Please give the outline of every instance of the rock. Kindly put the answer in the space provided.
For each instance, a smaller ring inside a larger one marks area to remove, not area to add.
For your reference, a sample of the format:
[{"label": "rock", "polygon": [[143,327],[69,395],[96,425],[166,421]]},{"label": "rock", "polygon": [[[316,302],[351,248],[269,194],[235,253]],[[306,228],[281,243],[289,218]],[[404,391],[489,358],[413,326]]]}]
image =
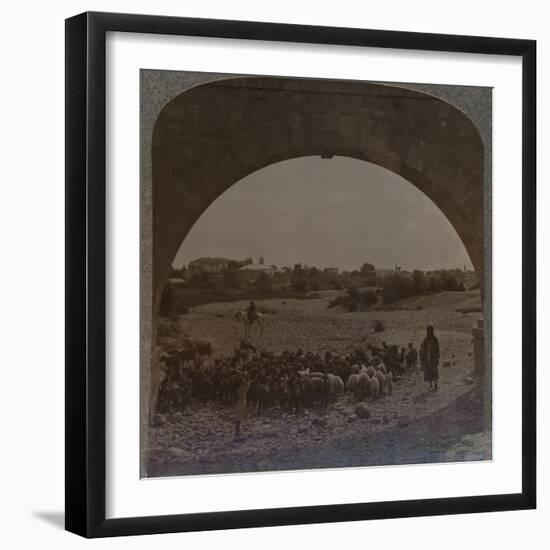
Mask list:
[{"label": "rock", "polygon": [[444,361],[443,364],[443,368],[447,368],[451,366],[451,362],[449,361]]},{"label": "rock", "polygon": [[462,444],[466,445],[471,447],[475,445],[477,446],[482,445],[485,443],[491,444],[491,439],[489,435],[485,433],[481,432],[474,434],[469,434],[465,435],[462,439]]},{"label": "rock", "polygon": [[356,421],[357,419],[357,417],[355,416],[351,416],[347,418],[347,422],[350,423],[352,423]]},{"label": "rock", "polygon": [[327,423],[328,422],[324,419],[320,418],[314,418],[312,421],[312,425],[320,427],[326,427]]},{"label": "rock", "polygon": [[167,420],[166,416],[159,413],[156,413],[153,418],[153,422],[152,420],[154,426],[161,426],[165,424],[166,424]]},{"label": "rock", "polygon": [[380,424],[382,423],[382,419],[378,417],[374,417],[369,421],[373,424]]},{"label": "rock", "polygon": [[363,403],[360,403],[355,406],[354,413],[360,418],[364,419],[368,419],[371,415],[370,411],[367,406]]},{"label": "rock", "polygon": [[181,412],[177,412],[172,415],[172,420],[175,422],[180,422],[184,420],[184,416]]},{"label": "rock", "polygon": [[463,380],[466,385],[471,385],[475,383],[475,380],[470,376],[468,377],[467,377]]},{"label": "rock", "polygon": [[398,419],[398,426],[401,427],[405,427],[409,425],[410,424],[410,420],[409,417],[403,416]]},{"label": "rock", "polygon": [[173,457],[180,459],[187,459],[192,458],[193,455],[187,451],[183,449],[174,447],[172,447],[168,449],[168,451]]}]

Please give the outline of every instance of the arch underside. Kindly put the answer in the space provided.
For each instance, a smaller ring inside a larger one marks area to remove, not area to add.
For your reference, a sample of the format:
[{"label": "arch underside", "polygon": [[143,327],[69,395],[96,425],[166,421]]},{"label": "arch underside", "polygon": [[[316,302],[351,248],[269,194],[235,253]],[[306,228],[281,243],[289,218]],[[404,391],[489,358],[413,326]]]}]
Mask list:
[{"label": "arch underside", "polygon": [[235,183],[256,170],[279,161],[309,155],[350,157],[374,163],[399,174],[428,196],[448,219],[465,245],[483,292],[483,227],[483,145],[476,127],[462,112],[444,101],[422,93],[392,86],[365,83],[276,78],[251,77],[224,80],[200,86],[183,93],[167,104],[158,118],[153,135],[153,295],[158,303],[163,283],[179,246],[197,219],[216,198]]}]

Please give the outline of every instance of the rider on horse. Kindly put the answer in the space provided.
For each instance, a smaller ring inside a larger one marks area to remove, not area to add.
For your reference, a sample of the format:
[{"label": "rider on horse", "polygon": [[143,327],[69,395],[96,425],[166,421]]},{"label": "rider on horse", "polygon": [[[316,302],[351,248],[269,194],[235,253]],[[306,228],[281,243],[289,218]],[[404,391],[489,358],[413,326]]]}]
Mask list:
[{"label": "rider on horse", "polygon": [[247,312],[249,324],[253,324],[251,323],[257,318],[256,311],[256,306],[252,300],[250,304],[247,309]]}]

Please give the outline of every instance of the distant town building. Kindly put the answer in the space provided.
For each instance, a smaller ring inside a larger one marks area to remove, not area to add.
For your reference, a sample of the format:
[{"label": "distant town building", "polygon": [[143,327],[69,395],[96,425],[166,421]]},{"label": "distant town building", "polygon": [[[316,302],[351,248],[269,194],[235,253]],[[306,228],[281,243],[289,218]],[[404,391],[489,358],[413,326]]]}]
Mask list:
[{"label": "distant town building", "polygon": [[339,275],[339,268],[337,267],[327,267],[323,270],[325,274],[330,275]]},{"label": "distant town building", "polygon": [[376,277],[381,279],[398,274],[405,277],[412,277],[412,273],[406,270],[402,270],[400,266],[396,265],[393,269],[375,269]]},{"label": "distant town building", "polygon": [[395,274],[396,273],[395,269],[385,269],[381,268],[375,270],[376,276],[377,278],[381,278],[382,279]]},{"label": "distant town building", "polygon": [[194,260],[188,264],[188,269],[191,275],[192,276],[201,273],[220,273],[228,267],[230,260],[223,258],[219,257],[215,258],[205,257]]},{"label": "distant town building", "polygon": [[264,263],[259,263],[255,264],[249,264],[239,268],[237,271],[238,276],[241,283],[249,284],[253,284],[259,281],[263,277],[267,276],[273,285],[282,285],[289,284],[290,280],[288,270],[279,269],[273,265],[267,265]]}]

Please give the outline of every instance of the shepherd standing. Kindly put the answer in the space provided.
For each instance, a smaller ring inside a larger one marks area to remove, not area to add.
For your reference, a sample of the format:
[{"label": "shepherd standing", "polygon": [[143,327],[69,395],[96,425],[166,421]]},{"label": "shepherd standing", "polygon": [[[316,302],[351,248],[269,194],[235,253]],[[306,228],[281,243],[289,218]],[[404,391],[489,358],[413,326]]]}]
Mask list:
[{"label": "shepherd standing", "polygon": [[438,338],[434,334],[434,327],[430,325],[427,328],[427,333],[421,345],[420,353],[421,365],[424,372],[424,380],[429,383],[429,388],[436,390],[438,389],[438,380],[439,378],[438,365],[440,357],[440,350]]}]

